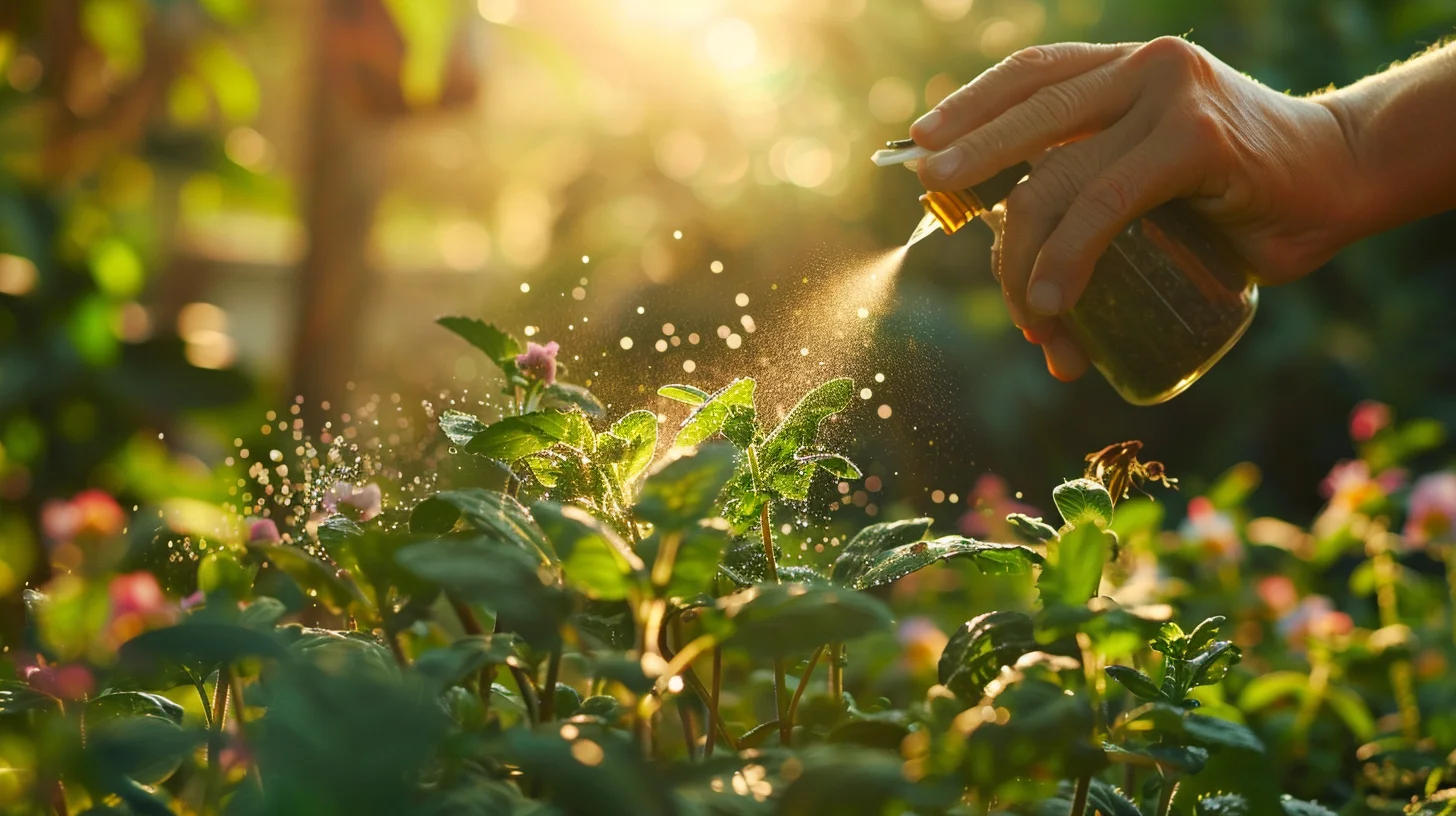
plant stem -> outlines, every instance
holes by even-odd
[[[1377,602],[1382,628],[1397,626],[1400,622],[1396,593],[1397,567],[1388,545],[1389,536],[1383,519],[1371,522],[1372,529],[1367,540],[1367,549],[1372,559],[1376,583]],[[1420,717],[1409,659],[1402,658],[1391,663],[1389,675],[1400,716],[1403,736],[1410,742],[1418,741],[1420,732]]]
[[[711,757],[715,746],[717,730],[716,726],[721,722],[719,707],[722,677],[722,646],[715,646],[712,653],[712,665],[711,688],[710,692],[707,696],[707,704],[710,722],[715,726],[709,728],[705,736],[705,745],[704,758]]]
[[[779,723],[780,744],[790,748],[792,737],[792,723],[788,717],[786,691],[786,673],[785,660],[780,658],[773,660],[775,708]],[[779,583],[770,524],[770,502],[764,502],[761,511],[761,529],[765,551],[768,575],[775,585]],[[754,455],[750,446],[750,457]]]
[[[562,650],[559,646],[551,651],[548,659],[546,677],[542,695],[540,699],[540,722],[547,723],[554,721],[555,707],[555,693],[557,685],[562,654]]]
[[[210,814],[218,812],[218,803],[221,795],[222,779],[222,770],[220,766],[220,756],[222,741],[222,732],[227,716],[231,684],[229,667],[224,664],[219,667],[212,707],[213,715],[207,749],[208,773],[203,813]]]
[[[800,677],[788,708],[787,713],[788,721],[792,727],[798,705],[807,687],[808,683],[824,652],[826,647],[820,646],[812,655],[804,671]]]
[[[1070,816],[1083,816],[1086,809],[1091,780],[1091,775],[1087,774],[1078,779],[1076,785],[1070,811]]]
[[[1451,633],[1454,641],[1456,641],[1456,545],[1448,545],[1445,554],[1447,573],[1449,597],[1451,601]]]
[[[841,705],[844,693],[843,680],[843,645],[839,643],[829,644],[828,671],[828,694],[836,706]]]
[[[204,713],[207,725],[211,727],[213,716],[211,702],[205,687],[205,681],[200,679],[194,679],[194,685],[198,693]]]
[[[1301,701],[1293,726],[1294,740],[1293,751],[1296,756],[1305,756],[1308,748],[1308,732],[1316,714],[1323,703],[1328,689],[1331,670],[1331,663],[1327,647],[1315,644],[1311,650],[1311,666],[1308,689]]]
[[[508,665],[522,698],[529,722],[534,723],[539,722],[539,699],[533,681],[522,667],[514,665]],[[465,632],[470,635],[483,635],[484,631],[473,611],[462,601],[451,599],[452,608],[458,617]],[[499,631],[499,619],[495,630]]]
[[[1169,811],[1178,785],[1176,779],[1170,774],[1163,776],[1163,783],[1160,791],[1158,805],[1154,816],[1168,816]]]

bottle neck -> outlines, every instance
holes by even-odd
[[[970,189],[961,191],[929,192],[923,195],[919,199],[927,213],[934,217],[946,234],[952,234],[960,230],[978,215],[987,209]]]

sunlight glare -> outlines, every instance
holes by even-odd
[[[738,72],[751,67],[758,56],[758,36],[750,24],[738,18],[726,18],[716,22],[709,28],[704,43],[707,54],[720,70],[726,73]]]

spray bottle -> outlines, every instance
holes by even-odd
[[[1174,200],[1149,211],[1122,230],[1097,261],[1091,279],[1076,305],[1060,319],[1112,387],[1129,403],[1145,406],[1164,402],[1183,392],[1206,372],[1241,338],[1256,312],[1258,293],[1250,269],[1223,237],[1182,202]],[[1022,162],[967,190],[958,192],[930,192],[919,197],[926,214],[907,243],[914,244],[938,228],[951,235],[979,216],[1000,237],[1004,199],[1032,169]],[[881,166],[912,162],[930,153],[909,140],[891,142],[873,158]]]

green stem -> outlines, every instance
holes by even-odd
[[[843,676],[843,667],[844,651],[842,643],[834,643],[829,645],[828,676],[828,692],[831,699],[836,706],[842,703],[844,691]]]
[[[1308,733],[1316,714],[1323,703],[1329,686],[1329,681],[1332,668],[1327,648],[1323,645],[1313,644],[1311,651],[1311,667],[1308,690],[1302,699],[1293,725],[1294,741],[1294,752],[1296,756],[1303,756],[1307,753],[1308,743]]]
[[[786,669],[785,660],[781,658],[773,660],[775,708],[779,723],[778,727],[781,746],[790,747],[792,739],[792,723],[788,716],[786,692]],[[768,575],[771,581],[776,584],[780,582],[777,569],[772,537],[770,513],[770,502],[764,502],[761,511],[761,530],[765,552]],[[757,461],[751,447],[749,447],[751,461]]]
[[[217,814],[222,785],[222,770],[220,766],[220,755],[222,744],[222,732],[227,716],[231,684],[229,667],[225,664],[219,666],[212,707],[213,714],[207,749],[208,773],[203,814]]]
[[[1091,775],[1087,774],[1078,779],[1074,793],[1070,811],[1070,816],[1083,816],[1086,809],[1091,780]]]
[[[705,746],[704,755],[705,759],[712,756],[716,741],[717,727],[721,727],[721,719],[719,707],[722,679],[722,646],[714,646],[712,654],[712,665],[711,688],[706,698],[710,721],[714,724],[715,728],[710,728],[705,736]],[[724,734],[726,739],[727,734],[725,729]]]
[[[1453,641],[1456,641],[1456,545],[1449,545],[1446,551],[1445,558],[1447,570],[1448,590],[1451,602],[1451,632]]]
[[[562,656],[562,650],[559,646],[550,652],[548,660],[545,682],[540,700],[540,722],[547,723],[554,721],[555,693],[558,682],[560,665]]]
[[[1154,816],[1168,816],[1169,811],[1178,785],[1176,780],[1172,774],[1166,774],[1163,779],[1163,783],[1160,791],[1158,805]]]
[[[798,682],[794,693],[788,707],[787,715],[791,728],[795,717],[797,708],[812,675],[818,663],[827,648],[821,645],[812,655]]]
[[[1382,627],[1391,627],[1400,624],[1396,593],[1397,569],[1393,556],[1387,545],[1388,536],[1383,521],[1372,522],[1373,530],[1367,541],[1375,572],[1377,602]],[[1395,661],[1390,665],[1389,675],[1400,716],[1403,736],[1410,742],[1418,741],[1420,732],[1420,718],[1410,661],[1403,658]]]

